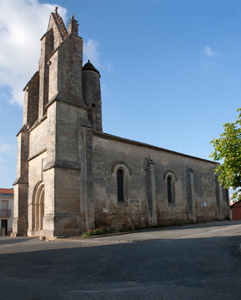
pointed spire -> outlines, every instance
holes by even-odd
[[[72,15],[70,21],[68,28],[68,34],[73,34],[78,35],[78,25],[77,21],[74,17],[74,15]]]

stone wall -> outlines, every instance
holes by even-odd
[[[98,226],[119,227],[123,226],[169,224],[224,219],[229,215],[228,194],[221,188],[213,172],[216,164],[211,162],[140,143],[116,137],[102,133],[102,118],[100,84],[100,74],[89,61],[82,69],[83,51],[83,41],[78,35],[78,23],[72,16],[68,33],[57,9],[50,17],[48,30],[41,40],[41,52],[39,69],[25,87],[25,96],[23,126],[18,135],[17,179],[15,183],[13,235],[21,234],[53,236],[65,236],[79,233]],[[119,187],[117,191],[117,173]]]
[[[55,222],[54,235],[59,236],[63,236],[79,234],[82,232],[81,224],[80,209],[80,174],[79,170],[74,170],[62,168],[55,168],[55,184],[56,188],[55,201]]]
[[[38,155],[47,149],[47,136],[49,132],[49,125],[47,117],[43,122],[41,122],[38,126],[34,128],[30,131],[29,140],[29,157],[27,158],[31,159],[37,155]]]
[[[34,196],[34,192],[36,189],[37,185],[41,182],[47,182],[47,181],[44,175],[45,175],[43,171],[43,166],[45,162],[46,156],[46,151],[41,154],[29,160],[29,169],[28,190],[28,235],[35,235],[34,230],[34,224],[33,226],[34,220],[34,213],[33,209]],[[47,198],[49,202],[50,197],[45,197]],[[52,208],[52,214],[53,212],[53,206]]]
[[[71,103],[79,106],[86,107],[82,98],[82,63],[83,43],[81,38],[77,36],[70,34],[64,41],[61,45],[53,54],[50,58],[49,63],[49,101],[56,99]]]
[[[24,90],[24,102],[23,121],[23,125],[28,125],[30,128],[38,118],[39,95],[39,72],[36,72],[27,85]]]
[[[147,145],[105,135],[94,134],[93,143],[93,166],[95,210],[96,225],[118,227],[146,223],[154,225],[157,224],[170,224],[201,221],[208,221],[218,219],[225,219],[229,214],[229,209],[224,191],[219,187],[221,193],[217,194],[214,173],[215,163],[166,150],[159,149]],[[118,167],[125,168],[127,182],[125,183],[128,195],[125,203],[118,203],[117,198],[117,184],[116,171]],[[167,180],[168,173],[174,178],[174,203],[168,203]],[[217,210],[217,202],[221,209]]]

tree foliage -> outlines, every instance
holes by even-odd
[[[237,196],[237,192],[236,192],[232,195],[231,200],[240,201],[241,201],[241,194],[240,192]]]
[[[213,144],[215,150],[210,157],[217,161],[220,161],[220,165],[215,168],[215,173],[219,175],[218,178],[222,186],[225,188],[233,187],[234,190],[238,188],[240,189],[236,193],[241,190],[240,188],[241,186],[241,108],[238,109],[239,114],[236,122],[230,123],[226,123],[223,125],[224,131],[219,138],[214,139],[209,143]]]

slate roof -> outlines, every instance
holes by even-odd
[[[89,59],[88,62],[83,66],[82,70],[91,70],[96,72],[100,75],[99,71],[94,67],[90,61]]]

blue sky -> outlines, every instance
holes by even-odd
[[[237,114],[237,110],[241,104],[241,0],[91,0],[46,1],[38,0],[0,0],[0,174],[0,187],[11,187],[16,177],[16,162],[17,144],[16,135],[22,125],[22,106],[23,100],[22,89],[37,69],[40,52],[40,39],[47,29],[49,15],[56,5],[59,6],[59,13],[67,23],[73,13],[79,24],[79,34],[84,40],[84,60],[90,59],[101,74],[102,99],[103,107],[103,126],[104,132],[154,145],[190,155],[208,159],[213,149],[209,142],[220,135],[223,123],[235,121]]]

